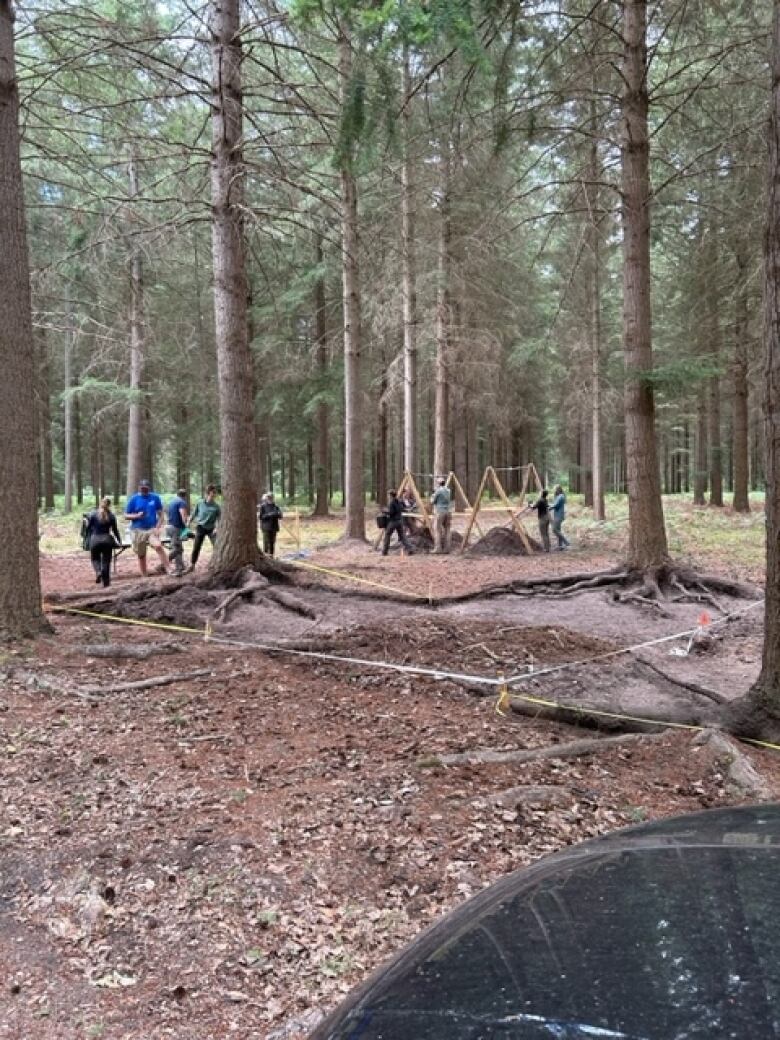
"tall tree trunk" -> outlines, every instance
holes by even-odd
[[[44,333],[40,332],[38,339],[39,348],[38,365],[38,412],[39,416],[38,427],[42,473],[42,493],[44,508],[48,510],[54,510],[53,446],[51,408],[51,382],[48,343]]]
[[[737,274],[735,309],[735,326],[734,357],[732,369],[733,379],[733,438],[732,445],[733,487],[733,508],[735,512],[749,512],[748,482],[749,476],[748,445],[748,417],[749,395],[748,372],[748,306],[746,273],[747,261],[741,248],[737,248],[735,255]]]
[[[365,502],[363,484],[363,448],[361,372],[362,324],[358,248],[358,202],[357,185],[350,154],[341,158],[340,179],[342,214],[342,254],[344,333],[345,450],[344,494],[346,510],[345,536],[349,539],[365,540]],[[339,81],[341,110],[346,113],[352,80],[352,47],[347,27],[342,23],[339,39]]]
[[[80,398],[77,394],[74,399],[74,465],[76,489],[76,501],[79,506],[83,505],[83,463],[82,438],[81,405]]]
[[[702,383],[697,393],[697,420],[695,448],[693,504],[701,506],[706,504],[705,496],[708,486],[708,474],[709,470],[707,400],[706,388]]]
[[[318,272],[314,290],[314,323],[316,368],[319,385],[319,395],[316,414],[315,474],[316,496],[313,514],[319,516],[327,516],[329,512],[329,483],[328,476],[330,452],[329,409],[325,394],[329,360],[326,313],[325,278],[323,266],[322,234],[318,231],[315,237],[315,260]]]
[[[313,446],[311,438],[307,438],[306,453],[306,492],[307,502],[310,508],[313,506],[315,500],[314,481],[314,455]]]
[[[662,506],[651,371],[653,366],[651,316],[649,156],[646,27],[646,0],[624,0],[623,127],[621,146],[623,209],[623,325],[625,372],[625,411],[629,521],[628,563],[632,568],[644,570],[662,565],[669,558]]]
[[[63,419],[64,433],[64,510],[66,514],[72,513],[73,503],[72,499],[73,493],[73,398],[71,394],[72,380],[72,364],[75,336],[74,317],[68,306],[69,318],[69,326],[66,336],[64,355],[64,415]]]
[[[268,436],[269,419],[264,414],[255,422],[255,429],[257,460],[257,471],[256,475],[257,483],[257,501],[259,501],[263,494],[272,489],[270,483]]]
[[[714,230],[710,229],[707,253],[711,262],[708,264],[706,302],[708,312],[705,324],[708,331],[709,359],[714,370],[708,381],[708,397],[710,493],[710,506],[723,507],[722,437],[721,420],[719,363],[720,365],[720,327],[715,275],[717,267],[717,249]]]
[[[244,233],[244,197],[245,173],[241,149],[243,110],[241,72],[240,0],[212,0],[210,14],[212,73],[212,140],[211,183],[215,329],[216,333],[223,499],[224,507],[210,569],[218,573],[231,573],[246,565],[256,565],[262,556],[257,547],[254,448],[253,368],[249,344],[248,305],[249,287],[247,278]]]
[[[387,371],[383,352],[379,400],[377,414],[375,494],[376,500],[380,504],[385,502],[387,491],[391,484],[395,485],[395,476],[391,479],[388,474],[388,428],[389,424],[387,394]]]
[[[589,324],[591,365],[591,490],[594,519],[601,521],[605,520],[604,468],[602,437],[602,366],[601,259],[601,232],[600,225],[602,217],[599,186],[602,179],[602,170],[598,147],[599,137],[602,130],[595,98],[599,86],[597,72],[593,70],[593,95],[589,103],[589,120],[591,133],[589,183],[586,190],[589,223],[588,227],[590,262],[589,280],[590,316]],[[598,30],[594,24],[594,47],[598,42]]]
[[[402,86],[404,103],[402,113],[402,147],[403,151],[401,172],[402,212],[402,246],[401,251],[403,314],[403,423],[404,468],[414,473],[417,463],[417,400],[416,273],[413,166],[410,151],[411,129],[411,81],[409,51],[405,44],[403,52]]]
[[[450,284],[451,270],[450,254],[451,246],[450,177],[450,144],[448,136],[440,144],[441,177],[439,211],[438,278],[436,317],[435,400],[435,432],[433,470],[435,475],[446,475],[450,469],[451,447],[451,437],[449,425],[449,402],[450,392],[449,379],[451,316]]]
[[[176,409],[176,480],[177,488],[190,489],[190,460],[188,426],[189,415],[187,406],[182,403]]]
[[[768,202],[765,232],[764,297],[764,327],[765,347],[764,370],[764,422],[767,487],[766,492],[766,572],[763,657],[761,673],[746,697],[731,705],[728,721],[736,732],[776,742],[780,737],[780,0],[775,0],[772,36],[771,69],[771,100],[768,133],[769,152],[768,165]]]
[[[462,393],[458,393],[457,397],[453,402],[453,470],[464,488],[467,486],[467,474],[468,470],[467,457],[467,431],[466,408]],[[463,509],[464,505],[460,496],[452,495],[458,509]]]
[[[131,241],[129,329],[130,335],[130,388],[131,394],[128,423],[127,493],[128,497],[137,491],[139,481],[145,476],[150,480],[152,475],[145,472],[145,451],[144,434],[145,404],[143,393],[145,358],[145,331],[143,266],[141,253],[136,241]],[[137,162],[133,158],[129,165],[130,198],[135,199],[138,194]]]
[[[479,467],[478,431],[476,418],[472,407],[467,403],[466,408],[466,443],[467,465],[465,490],[473,505],[480,478]]]
[[[292,504],[295,500],[297,491],[296,484],[296,459],[294,449],[290,447],[288,454],[289,459],[288,480],[288,492],[287,497]]]
[[[13,15],[9,0],[0,0],[0,212],[0,372],[0,481],[4,492],[0,501],[0,524],[4,533],[0,549],[0,638],[13,639],[32,636],[48,628],[42,611],[38,559],[37,491],[34,476],[36,459],[35,389],[36,379],[29,272],[18,129],[19,100],[14,57]]]

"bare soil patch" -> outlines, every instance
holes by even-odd
[[[559,848],[640,820],[744,800],[716,746],[694,744],[688,731],[668,731],[652,742],[614,745],[576,759],[435,766],[440,757],[478,750],[509,751],[563,745],[582,736],[582,728],[495,711],[495,698],[466,681],[442,681],[359,665],[298,658],[161,631],[54,613],[55,635],[3,658],[0,688],[0,744],[5,782],[0,789],[0,959],[6,968],[0,991],[0,1037],[213,1040],[230,1036],[303,1037],[321,1012],[434,918],[502,875]],[[598,590],[567,600],[505,596],[431,612],[424,603],[346,597],[347,580],[319,574],[335,589],[297,588],[318,610],[317,620],[241,601],[214,633],[247,642],[282,639],[348,656],[487,675],[582,661],[632,641],[696,623],[697,607],[679,603],[670,619],[612,603]],[[430,580],[440,588],[468,590],[503,579],[514,567],[583,570],[599,563],[571,557],[386,559],[344,550],[340,565],[423,590]],[[667,653],[681,641],[644,651],[664,668],[738,694],[758,667],[760,611],[730,623],[705,652],[682,659]],[[634,659],[618,658],[529,681],[538,695],[585,699],[602,688],[672,706],[679,691]],[[83,556],[43,562],[47,589],[89,589],[89,563]],[[780,793],[780,757],[769,751],[745,749],[775,797]],[[186,599],[200,626],[215,604],[187,582],[167,600]],[[127,685],[176,673],[199,677],[141,690]],[[131,561],[120,561],[117,589],[139,588]],[[543,790],[542,799],[516,796],[517,788]],[[135,660],[114,653],[117,646],[137,649]],[[164,588],[167,579],[149,579],[146,588]],[[338,552],[314,557],[335,564]],[[166,652],[148,653],[158,641]]]

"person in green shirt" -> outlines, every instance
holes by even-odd
[[[439,478],[437,487],[432,496],[431,501],[434,513],[434,554],[447,554],[450,550],[451,528],[451,494],[444,478]]]
[[[216,501],[217,487],[211,484],[206,487],[205,497],[198,502],[189,520],[189,527],[194,530],[195,536],[188,570],[193,570],[198,560],[203,542],[207,536],[214,545],[216,534],[216,530],[221,514],[221,507]]]

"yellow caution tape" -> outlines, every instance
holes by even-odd
[[[417,593],[396,588],[383,583],[353,575],[349,573],[297,560],[285,560],[284,562],[299,567],[337,576],[344,579],[380,588],[398,595],[406,596],[418,600],[424,600],[427,598],[422,596]]]
[[[102,620],[109,620],[144,627],[148,627],[191,634],[202,634],[200,629],[169,623],[148,621],[150,620],[129,618],[76,608],[44,603],[43,607],[44,611],[68,613],[72,613],[96,618]]]
[[[510,693],[504,676],[492,677],[449,672],[376,660],[353,658],[314,651],[306,651],[274,644],[262,644],[214,636],[211,623],[207,622],[204,631],[193,627],[129,618],[71,607],[44,604],[45,610],[88,616],[101,620],[203,636],[206,641],[260,650],[386,669],[425,676],[438,680],[470,681],[500,687],[495,709],[500,714],[505,714],[504,709],[511,706],[512,699],[551,708],[584,715],[692,731],[702,731],[708,727],[649,718],[564,703],[531,695]],[[745,743],[780,752],[780,745],[751,738],[741,738]],[[571,662],[570,666],[579,666],[589,662],[585,661]],[[527,673],[526,678],[532,678],[545,672]],[[522,677],[514,676],[507,681],[517,681]],[[560,670],[564,665],[550,670]]]

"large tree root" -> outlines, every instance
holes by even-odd
[[[657,711],[651,708],[643,708],[635,714],[631,710],[619,711],[613,704],[563,705],[537,704],[532,698],[525,699],[520,695],[510,695],[510,705],[513,713],[537,719],[542,719],[592,729],[624,733],[644,733],[655,732],[671,726],[709,727],[718,725],[720,716],[716,710],[696,706],[690,703],[672,710]]]
[[[660,739],[662,734],[632,734],[586,739],[534,749],[521,749],[509,751],[496,751],[488,749],[478,749],[466,752],[427,757],[421,760],[421,764],[427,766],[438,765],[442,766],[523,764],[544,759],[571,759],[598,752],[621,745],[630,745],[645,739]]]
[[[274,588],[266,577],[255,572],[254,568],[245,568],[238,576],[239,586],[228,593],[212,614],[213,619],[219,622],[225,622],[230,609],[240,600],[258,595],[264,596],[278,606],[284,609],[310,619],[317,619],[317,613],[301,600],[287,592]]]
[[[637,655],[635,659],[641,666],[648,668],[661,677],[667,682],[696,694],[721,705],[728,703],[728,698],[722,694],[692,681],[684,680],[670,674],[645,658]]]

